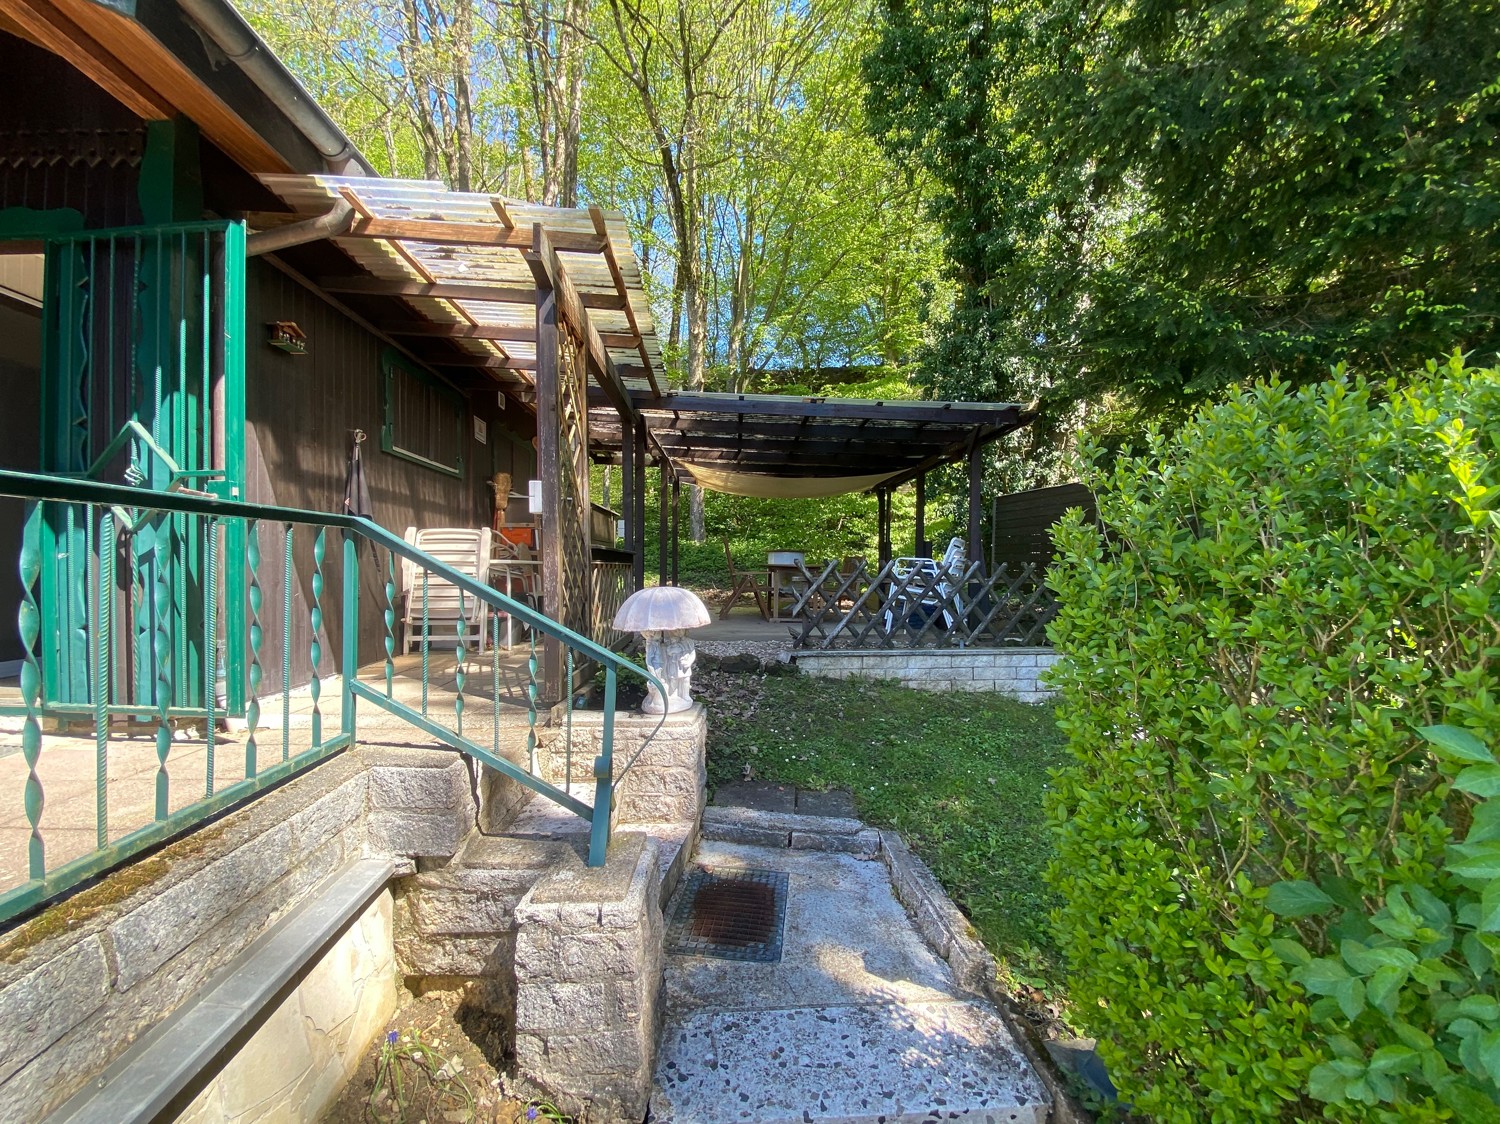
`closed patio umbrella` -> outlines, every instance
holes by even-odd
[[[355,430],[346,480],[344,503],[345,512],[352,515],[373,519],[374,513],[364,469],[361,448],[367,436],[363,430]]]

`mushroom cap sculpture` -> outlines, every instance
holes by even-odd
[[[642,633],[646,641],[645,662],[650,673],[666,687],[666,699],[653,683],[648,685],[648,693],[640,708],[646,713],[671,713],[689,709],[693,704],[690,693],[692,667],[695,660],[695,644],[686,634],[687,630],[709,624],[711,619],[705,604],[692,591],[672,586],[643,588],[630,595],[619,609],[613,623],[618,630]]]
[[[697,595],[686,589],[674,586],[646,587],[631,594],[620,607],[613,623],[616,629],[633,632],[655,632],[685,630],[708,625],[711,620],[707,607]]]

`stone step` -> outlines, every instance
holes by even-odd
[[[956,999],[908,1003],[736,1010],[700,1010],[669,1019],[662,1038],[650,1115],[651,1124],[729,1124],[732,1120],[764,1124],[902,1124],[921,1121],[974,1121],[989,1124],[1041,1124],[1048,1119],[1048,1100],[1040,1082],[992,1007]]]

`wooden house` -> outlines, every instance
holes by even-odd
[[[640,585],[646,432],[631,404],[629,388],[660,391],[661,356],[624,217],[596,209],[556,210],[426,183],[381,179],[225,0],[0,0],[0,59],[7,86],[0,126],[0,467],[215,494],[302,509],[341,511],[357,440],[375,520],[388,528],[537,526],[542,610],[580,632],[600,636],[612,602]],[[82,529],[48,524],[42,576],[44,681],[52,702],[86,692],[87,606],[70,559],[83,552]],[[625,545],[615,542],[613,519],[590,518],[588,386],[626,431]],[[308,678],[310,543],[273,534],[261,549],[288,553],[287,588],[264,590],[263,628],[290,631],[288,681]],[[213,566],[178,551],[170,557],[178,618],[188,613]],[[223,567],[225,632],[230,650],[245,643],[243,567]],[[361,606],[361,644],[379,636],[382,585],[377,567],[367,567]],[[0,559],[17,557],[21,503],[0,498]],[[0,577],[0,617],[13,620],[23,592],[10,564]],[[22,656],[12,629],[0,629],[0,673]],[[525,498],[528,481],[541,481],[543,512],[534,517]],[[146,531],[118,547],[142,555],[153,549]],[[547,690],[562,691],[554,652]],[[206,655],[188,646],[186,662],[201,668]],[[510,490],[496,501],[492,483],[509,477]]]

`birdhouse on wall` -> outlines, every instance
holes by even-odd
[[[268,323],[268,343],[273,347],[293,355],[305,355],[308,347],[307,336],[295,322],[284,321]]]

